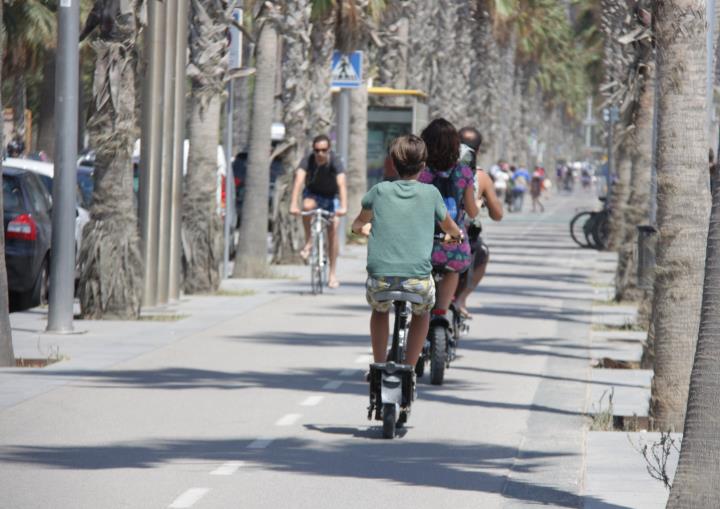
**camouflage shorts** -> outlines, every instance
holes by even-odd
[[[419,295],[423,298],[423,302],[419,304],[411,303],[412,313],[416,315],[421,315],[430,311],[434,305],[435,301],[435,285],[432,277],[422,278],[380,277],[376,278],[372,277],[368,277],[366,284],[366,298],[373,310],[380,312],[389,312],[393,303],[390,301],[377,301],[374,296],[380,292],[393,291],[402,291],[412,293]]]

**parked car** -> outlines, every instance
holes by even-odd
[[[37,174],[24,169],[9,167],[3,167],[3,199],[4,213],[5,259],[7,269],[10,304],[11,309],[25,309],[47,303],[49,279],[51,236],[51,197]]]
[[[54,164],[28,159],[12,158],[8,158],[3,161],[3,168],[10,168],[23,169],[38,175],[43,184],[50,196],[52,196],[52,191],[54,172]],[[79,276],[79,259],[84,227],[89,222],[90,216],[88,210],[82,206],[83,197],[79,186],[76,191],[77,197],[76,214],[75,231],[76,253],[76,280]]]

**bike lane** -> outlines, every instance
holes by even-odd
[[[574,198],[555,197],[544,215],[513,214],[502,224],[489,227],[486,236],[492,255],[488,276],[469,303],[474,316],[469,335],[460,341],[459,357],[447,372],[445,385],[437,388],[420,379],[417,400],[404,435],[392,441],[382,440],[379,423],[366,421],[367,386],[362,376],[369,360],[368,309],[363,296],[363,250],[353,247],[341,262],[342,288],[318,297],[302,294],[304,280],[287,282],[232,282],[233,291],[250,286],[269,298],[215,325],[105,369],[79,370],[72,382],[0,412],[0,480],[12,507],[69,507],[360,507],[396,501],[400,506],[521,507],[538,504],[575,508],[582,471],[582,439],[588,357],[589,309],[594,296],[588,280],[594,253],[575,249],[568,238],[567,223],[578,203]]]

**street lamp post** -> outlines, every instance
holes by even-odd
[[[79,0],[62,0],[58,10],[58,40],[56,70],[55,110],[58,116],[56,135],[57,154],[53,186],[52,251],[50,270],[50,287],[48,322],[47,331],[52,332],[68,333],[73,331],[74,275],[75,271],[75,235],[77,168],[77,148],[79,85],[79,29],[80,23]]]

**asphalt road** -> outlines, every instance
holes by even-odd
[[[363,376],[369,359],[368,308],[364,300],[364,250],[352,247],[341,263],[342,288],[315,298],[302,292],[306,281],[268,282],[257,290],[273,296],[207,328],[103,370],[76,370],[73,381],[0,411],[0,508],[366,508],[381,504],[403,508],[502,508],[535,506],[578,507],[583,464],[583,442],[587,397],[589,313],[594,296],[590,280],[595,252],[574,248],[566,225],[577,207],[594,205],[589,194],[572,196],[553,196],[544,214],[510,214],[502,224],[487,225],[485,237],[492,253],[487,277],[469,303],[475,318],[441,387],[428,385],[427,376],[418,383],[418,399],[404,433],[394,441],[382,440],[378,423],[366,421],[367,385]],[[48,378],[63,371],[47,371]]]

